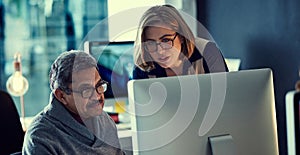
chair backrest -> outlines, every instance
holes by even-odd
[[[1,122],[0,129],[0,154],[3,155],[10,154],[21,151],[22,149],[23,142],[24,136],[24,132],[22,128],[22,124],[21,124],[19,115],[16,107],[11,96],[6,92],[0,90],[0,124]]]

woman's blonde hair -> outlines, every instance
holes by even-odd
[[[160,24],[166,26],[172,30],[176,31],[181,42],[181,51],[184,56],[189,58],[193,52],[195,39],[193,34],[191,30],[182,17],[176,8],[170,5],[160,5],[152,7],[145,12],[142,17],[139,24],[137,36],[135,41],[134,58],[134,64],[144,71],[149,71],[155,68],[153,62],[153,60],[149,53],[145,51],[142,44],[145,40],[145,30],[150,27],[159,27]]]

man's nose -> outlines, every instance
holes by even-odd
[[[91,99],[97,99],[97,100],[101,99],[101,98],[104,93],[105,92],[101,93],[98,93],[96,89],[95,88],[92,96]]]

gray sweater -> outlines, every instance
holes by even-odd
[[[86,121],[84,125],[75,120],[62,104],[51,94],[49,103],[47,107],[35,117],[33,121],[30,126],[26,132],[23,147],[22,154],[46,154],[57,155],[68,154],[77,155],[85,154],[83,155],[102,154],[108,155],[115,154],[123,154],[120,148],[119,140],[117,134],[117,129],[113,121],[106,112],[103,111],[101,115],[90,119]]]

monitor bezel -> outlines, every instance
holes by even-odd
[[[300,92],[295,92],[293,102],[294,100],[294,125],[295,123],[294,127],[295,137],[296,154],[299,154],[300,152],[300,132],[299,127],[300,129],[299,123],[300,123],[299,121],[300,111],[299,107],[300,109]]]
[[[92,55],[93,55],[92,51],[90,50],[92,50],[92,46],[108,45],[117,45],[121,44],[119,45],[125,44],[123,45],[128,44],[133,44],[134,46],[134,41],[112,41],[114,42],[106,41],[86,41],[84,44],[84,51]]]

